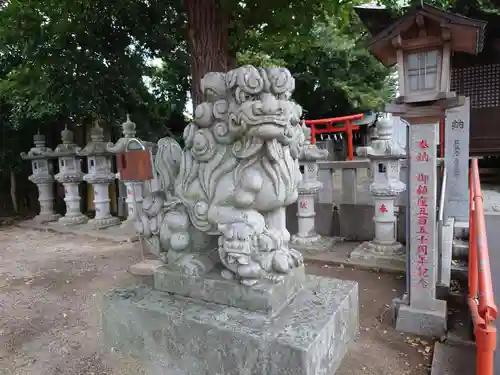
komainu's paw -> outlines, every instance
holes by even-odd
[[[198,254],[187,254],[177,260],[176,266],[180,271],[183,274],[187,276],[199,276],[208,272],[213,268],[214,264],[213,260],[206,256]]]
[[[294,268],[298,267],[303,264],[303,258],[301,253],[293,249],[283,249],[273,252],[273,258],[272,267],[275,272],[282,273],[288,273]]]

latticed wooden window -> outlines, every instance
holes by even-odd
[[[435,51],[427,51],[410,54],[407,57],[407,83],[409,92],[416,92],[435,90],[437,89],[438,59],[438,51],[434,50]]]
[[[500,106],[500,64],[490,64],[457,69],[452,69],[451,84],[451,90],[465,96],[470,97],[472,108],[488,108]]]

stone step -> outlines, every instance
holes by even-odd
[[[448,331],[446,335],[446,339],[447,341],[456,345],[475,345],[474,341],[472,321],[467,302],[467,290],[461,290],[450,293],[447,299],[448,307],[448,318],[447,323]]]
[[[459,260],[455,261],[455,259],[452,263],[451,267],[452,279],[464,280],[467,281],[468,275],[468,263],[463,260]]]
[[[469,248],[469,244],[467,240],[466,240],[455,238],[453,241],[452,247],[452,251],[453,259],[458,259],[463,260],[468,258]]]
[[[459,221],[455,221],[454,226],[454,237],[458,239],[467,239],[469,235],[469,223],[467,222]]]
[[[474,346],[455,345],[447,343],[436,342],[434,352],[431,371],[431,375],[472,375],[476,374],[476,351]]]
[[[454,280],[455,290],[451,291],[447,298],[448,312],[447,326],[448,330],[445,337],[441,341],[436,343],[433,359],[431,375],[473,374],[476,346],[473,335],[472,322],[467,303],[467,282]],[[466,362],[461,362],[464,357]],[[464,367],[464,363],[468,365]]]

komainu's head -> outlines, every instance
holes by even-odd
[[[302,112],[302,108],[290,99],[295,86],[295,82],[289,71],[284,68],[256,68],[252,66],[244,66],[226,73],[226,86],[231,96],[231,104],[229,108],[229,121],[233,123],[235,127],[240,127],[244,136],[252,136],[262,139],[263,141],[276,140],[285,145],[293,143],[301,130],[299,125]]]
[[[302,108],[290,99],[295,86],[295,82],[289,71],[284,68],[256,68],[252,66],[244,66],[225,73],[214,72],[205,74],[201,82],[201,87],[206,100],[198,105],[195,110],[193,123],[186,128],[184,135],[186,145],[201,160],[209,159],[212,154],[210,145],[216,143],[228,146],[233,145],[235,149],[239,149],[238,156],[243,158],[266,144],[278,142],[282,147],[289,146],[292,155],[295,159],[304,139],[303,131],[300,125],[300,118],[302,114]]]

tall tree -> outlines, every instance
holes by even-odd
[[[284,0],[184,0],[184,6],[187,14],[188,24],[188,36],[191,58],[192,88],[192,94],[194,105],[201,100],[200,79],[209,71],[225,71],[233,66],[238,52],[249,47],[252,42],[257,44],[268,35],[283,41],[294,38],[299,34],[309,35],[315,24],[324,20],[329,16],[336,14],[341,2],[326,0],[310,0],[298,2],[292,2]]]
[[[186,75],[189,70],[181,68],[187,65],[186,48],[182,54],[183,41],[181,32],[185,19],[174,5],[160,0],[155,1],[123,0],[119,5],[102,0],[42,0],[35,2],[23,0],[11,0],[0,12],[0,64],[5,75],[0,76],[0,93],[12,104],[14,120],[51,118],[56,117],[62,121],[79,122],[98,117],[113,121],[129,112],[146,114],[155,101],[142,78],[151,72],[146,61],[159,56],[159,52],[184,57],[184,64],[177,64],[178,73]],[[185,91],[176,94],[185,97]]]
[[[231,66],[233,58],[229,53],[229,46],[228,42],[229,36],[229,15],[221,5],[218,0],[184,0],[184,4],[187,15],[188,23],[187,38],[191,55],[191,71],[192,83],[191,96],[194,104],[199,103],[203,100],[200,84],[200,80],[207,72],[214,71],[226,72]]]
[[[390,99],[393,93],[394,83],[391,77],[392,70],[384,67],[369,53],[364,44],[365,29],[354,12],[354,7],[364,1],[352,1],[338,7],[334,16],[328,17],[322,22],[317,22],[307,33],[293,34],[286,38],[250,31],[249,39],[257,41],[238,54],[238,62],[243,63],[251,63],[255,62],[259,65],[282,65],[288,67],[295,77],[296,87],[294,98],[304,107],[308,118],[321,118],[338,116],[356,112],[379,109]]]

